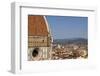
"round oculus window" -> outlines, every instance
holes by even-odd
[[[35,57],[37,57],[39,53],[39,48],[35,48],[32,52],[32,56]]]

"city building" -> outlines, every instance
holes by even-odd
[[[29,61],[36,60],[46,60],[47,58],[47,60],[51,59],[52,44],[53,39],[52,41],[51,31],[45,16],[30,15],[28,15],[28,59]]]

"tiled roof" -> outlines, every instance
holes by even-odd
[[[29,15],[28,16],[28,36],[47,36],[48,34],[47,26],[45,20],[43,16]]]

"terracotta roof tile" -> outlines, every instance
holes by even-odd
[[[28,15],[28,35],[31,36],[47,36],[48,34],[47,26],[43,16],[38,16],[32,15]]]

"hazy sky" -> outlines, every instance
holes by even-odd
[[[72,38],[87,38],[88,34],[87,30],[88,32],[88,18],[86,17],[82,17],[68,16],[46,16],[48,23],[50,26],[52,33],[52,34],[55,40],[56,39],[60,39],[69,38],[67,39]]]

